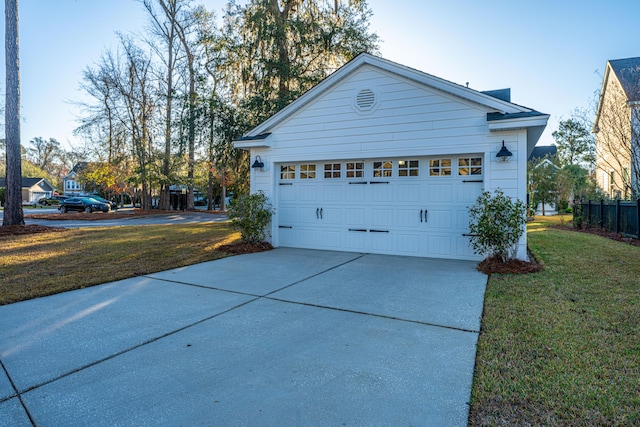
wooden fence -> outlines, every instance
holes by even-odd
[[[640,199],[634,202],[626,202],[618,200],[614,201],[599,201],[577,202],[574,206],[574,220],[580,221],[587,226],[596,227],[600,227],[613,232],[620,233],[629,237],[640,238]]]

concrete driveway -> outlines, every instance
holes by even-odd
[[[222,425],[226,426],[321,425],[393,425],[466,426],[475,355],[486,280],[473,262],[453,261],[280,248],[268,252],[238,256],[0,307],[0,426],[137,425]]]

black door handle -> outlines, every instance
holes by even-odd
[[[323,208],[320,208],[320,219],[323,219]]]
[[[316,218],[319,219],[319,208],[317,208],[316,211]]]
[[[423,210],[420,210],[420,221],[422,224],[423,220]]]
[[[424,222],[427,223],[428,219],[428,211],[426,208],[424,211]]]

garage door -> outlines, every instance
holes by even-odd
[[[483,155],[396,159],[356,160],[278,164],[277,201],[278,240],[279,246],[460,259],[479,259],[473,252],[469,244],[468,229],[468,207],[472,205],[483,190]]]

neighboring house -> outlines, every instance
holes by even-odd
[[[55,189],[53,185],[45,178],[28,178],[22,177],[22,204],[36,204],[40,198],[53,196]],[[0,178],[0,188],[6,187],[6,178]]]
[[[557,152],[557,146],[553,145],[547,146],[536,146],[533,150],[529,156],[528,161],[536,163],[543,159],[547,160],[551,159],[555,159]]]
[[[613,198],[630,198],[634,188],[637,192],[640,181],[640,57],[626,59],[612,60],[607,62],[593,130],[596,134],[596,179],[598,185],[604,193]]]
[[[529,162],[535,165],[534,168],[551,167],[557,170],[560,170],[553,162],[557,154],[557,147],[553,144],[548,146],[535,146],[529,157]],[[556,215],[558,212],[556,203],[545,203],[543,207],[543,203],[538,203],[535,212],[536,215],[547,216]],[[527,201],[528,201],[535,196],[531,193],[526,196],[528,197]],[[533,185],[535,183],[529,183]]]
[[[74,166],[74,168],[63,179],[63,191],[64,195],[70,196],[79,195],[84,193],[84,188],[79,181],[79,175],[81,172],[88,164],[87,162],[80,162]]]
[[[510,90],[480,92],[369,54],[362,53],[286,107],[236,141],[234,146],[251,151],[251,192],[264,191],[275,208],[270,231],[273,246],[279,246],[459,259],[479,259],[470,246],[468,232],[468,210],[483,190],[501,189],[509,196],[525,201],[527,189],[527,160],[546,125],[549,116],[510,102]],[[517,257],[526,260],[526,235],[519,242]],[[505,163],[496,156],[503,146],[512,154]]]

